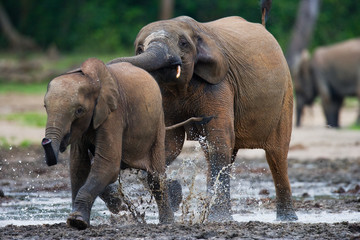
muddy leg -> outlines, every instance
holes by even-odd
[[[266,158],[270,168],[272,175],[276,191],[277,220],[284,221],[294,221],[298,219],[294,210],[292,200],[292,195],[287,170],[288,166],[287,161],[287,151],[279,149],[277,150],[266,150]]]
[[[169,166],[177,157],[181,152],[185,139],[185,131],[183,127],[181,127],[173,130],[166,131],[165,140],[165,149],[166,165]],[[178,180],[170,179],[168,181],[168,193],[170,201],[171,208],[174,212],[177,211],[182,200],[182,188],[180,183]]]
[[[105,188],[105,189],[99,196],[105,203],[107,207],[111,213],[116,214],[120,212],[120,211],[124,211],[128,209],[126,205],[124,204],[123,200],[120,196],[118,192],[118,184],[114,183],[109,185]]]
[[[170,201],[170,206],[173,212],[176,212],[179,208],[179,206],[182,200],[182,188],[180,182],[177,180],[169,179],[167,180],[169,203]],[[148,173],[145,171],[141,170],[138,176],[142,183],[145,187],[146,188],[150,189],[148,182]]]
[[[156,201],[158,207],[159,213],[159,222],[163,224],[172,223],[174,222],[174,215],[172,209],[171,211],[168,195],[168,189],[167,182],[165,179],[164,175],[162,176],[156,173],[148,173],[148,183],[151,191]]]
[[[208,165],[207,186],[207,190],[210,201],[210,207],[208,220],[217,222],[226,221],[232,221],[231,210],[230,187],[230,174],[232,159],[232,147],[234,140],[234,136],[223,132],[223,129],[233,129],[231,123],[227,127],[219,128],[217,129],[209,123],[209,129],[216,129],[208,131],[208,135],[206,137],[206,145],[201,143],[207,159]],[[216,121],[212,121],[213,124],[217,124]]]
[[[103,162],[99,159],[95,159],[94,163],[91,168],[89,175],[84,185],[80,189],[77,195],[73,204],[73,209],[67,220],[67,225],[82,230],[90,226],[90,215],[92,206],[97,196],[105,190],[105,187],[116,180],[119,173],[119,166],[112,166],[111,164],[107,164]]]
[[[230,161],[230,156],[227,156],[226,160],[220,161],[218,160],[224,157],[224,153],[212,153],[209,157],[209,162],[208,183],[207,187],[209,196],[211,200],[210,203],[210,210],[208,220],[217,222],[226,221],[231,221],[232,219],[231,213],[230,188],[230,170],[231,166]]]
[[[70,155],[70,179],[71,183],[72,199],[72,205],[74,205],[75,199],[77,195],[79,190],[85,183],[90,171],[91,166],[90,159],[88,153],[87,147],[84,146],[79,144],[74,144],[71,146]]]

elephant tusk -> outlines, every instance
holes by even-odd
[[[178,79],[180,77],[181,73],[181,67],[179,64],[177,67],[177,71],[176,78]]]

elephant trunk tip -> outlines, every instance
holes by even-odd
[[[52,139],[44,138],[42,140],[42,146],[46,145],[51,144],[52,141],[50,140]]]
[[[52,140],[47,138],[43,138],[41,143],[45,151],[45,156],[46,162],[48,166],[52,166],[57,164],[57,157],[52,146]]]

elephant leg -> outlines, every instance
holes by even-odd
[[[120,196],[118,192],[118,184],[114,183],[113,184],[109,184],[105,189],[99,196],[105,203],[107,207],[111,213],[116,214],[120,212],[120,211],[124,211],[128,209],[123,200]]]
[[[233,164],[235,162],[238,150],[240,150],[238,148],[234,148],[232,153],[231,160],[231,164]]]
[[[294,221],[298,219],[293,207],[291,187],[288,175],[288,164],[287,159],[292,129],[292,94],[286,94],[284,103],[280,118],[277,126],[273,128],[272,132],[269,136],[265,145],[266,158],[271,171],[275,187],[276,193],[277,220],[286,221]]]
[[[277,215],[277,220],[286,221],[293,221],[298,219],[295,212],[293,208],[292,200],[292,196],[290,184],[287,170],[288,166],[287,161],[287,150],[278,148],[270,150],[266,150],[266,158],[270,168],[272,175],[276,191]]]
[[[339,126],[339,117],[340,109],[342,105],[343,101],[343,97],[333,97],[330,101],[326,102],[323,102],[323,107],[327,123],[330,127],[333,127],[338,128]]]
[[[72,206],[74,206],[75,199],[77,195],[79,190],[85,183],[90,171],[91,167],[91,160],[89,157],[88,151],[86,147],[82,145],[78,144],[72,144],[70,152],[70,179],[71,183],[72,201]]]
[[[208,163],[207,186],[207,191],[210,201],[210,205],[208,220],[219,222],[232,220],[231,212],[230,189],[230,172],[232,164],[233,149],[235,140],[232,122],[221,121],[220,119],[214,120],[206,126],[206,145],[201,143]]]
[[[360,125],[360,69],[359,67],[358,74],[357,89],[358,106],[358,113],[356,121],[356,125]]]
[[[171,209],[168,194],[168,182],[166,181],[165,174],[153,173],[148,172],[148,182],[151,192],[155,199],[158,207],[159,215],[159,222],[162,224],[174,223],[174,215],[172,210]]]
[[[171,179],[167,179],[167,183],[168,195],[170,203],[170,207],[173,212],[175,212],[179,210],[179,206],[182,200],[182,187],[179,181]],[[142,183],[145,187],[146,188],[150,188],[149,184],[148,183],[148,174],[145,170],[141,170],[138,175],[138,177]]]
[[[67,224],[72,227],[76,228],[80,230],[85,229],[90,225],[90,215],[92,206],[97,196],[105,190],[105,189],[110,183],[115,182],[118,176],[120,168],[120,163],[116,165],[111,160],[110,162],[106,161],[100,157],[96,157],[90,171],[89,175],[84,185],[80,188],[73,204],[73,209],[67,220]]]
[[[230,178],[231,158],[229,154],[218,152],[209,152],[209,168],[207,184],[208,192],[210,199],[210,207],[208,220],[218,222],[226,220],[232,220],[231,212],[230,195]]]
[[[356,121],[356,125],[360,125],[360,99],[359,97],[358,106],[359,104],[358,109],[358,113]]]
[[[181,152],[185,139],[185,131],[183,127],[180,127],[173,130],[167,131],[165,137],[165,149],[166,165],[169,166],[177,157]],[[179,180],[173,179],[168,179],[168,192],[170,203],[171,208],[174,212],[177,211],[182,200],[182,187]]]
[[[165,140],[165,147],[166,165],[169,166],[177,157],[181,152],[185,139],[185,131],[183,127],[182,127],[177,128],[172,130],[166,131]]]

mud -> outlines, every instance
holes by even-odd
[[[7,239],[262,239],[266,238],[283,239],[360,239],[360,221],[354,221],[305,223],[301,221],[297,222],[275,222],[275,202],[273,190],[271,186],[271,175],[263,158],[238,158],[232,172],[232,185],[234,190],[236,185],[248,180],[252,182],[251,188],[258,193],[246,197],[246,193],[238,199],[231,198],[234,209],[234,214],[240,215],[245,214],[259,214],[259,207],[264,212],[268,211],[274,220],[269,222],[263,221],[247,221],[215,223],[196,223],[192,217],[177,216],[175,225],[137,224],[132,219],[111,215],[107,224],[99,223],[97,219],[92,218],[92,225],[88,230],[80,231],[67,227],[64,218],[63,223],[20,226],[10,225],[0,228],[0,239]],[[295,208],[298,214],[317,213],[323,212],[332,213],[360,212],[360,181],[360,158],[354,159],[319,159],[312,160],[289,159],[289,174],[292,182],[302,186],[293,186]],[[26,149],[16,148],[1,150],[0,188],[4,190],[4,196],[0,198],[0,204],[19,200],[13,192],[35,193],[42,191],[70,191],[67,161],[67,154],[63,155],[59,165],[49,168],[44,164],[42,151],[37,145]],[[331,190],[330,194],[322,196],[312,192],[310,187],[325,181]],[[173,169],[180,169],[183,162],[196,147],[189,146],[184,151],[181,159],[175,163]],[[201,155],[195,165],[204,166]],[[238,209],[236,205],[243,205]],[[6,205],[1,207],[6,209]]]

